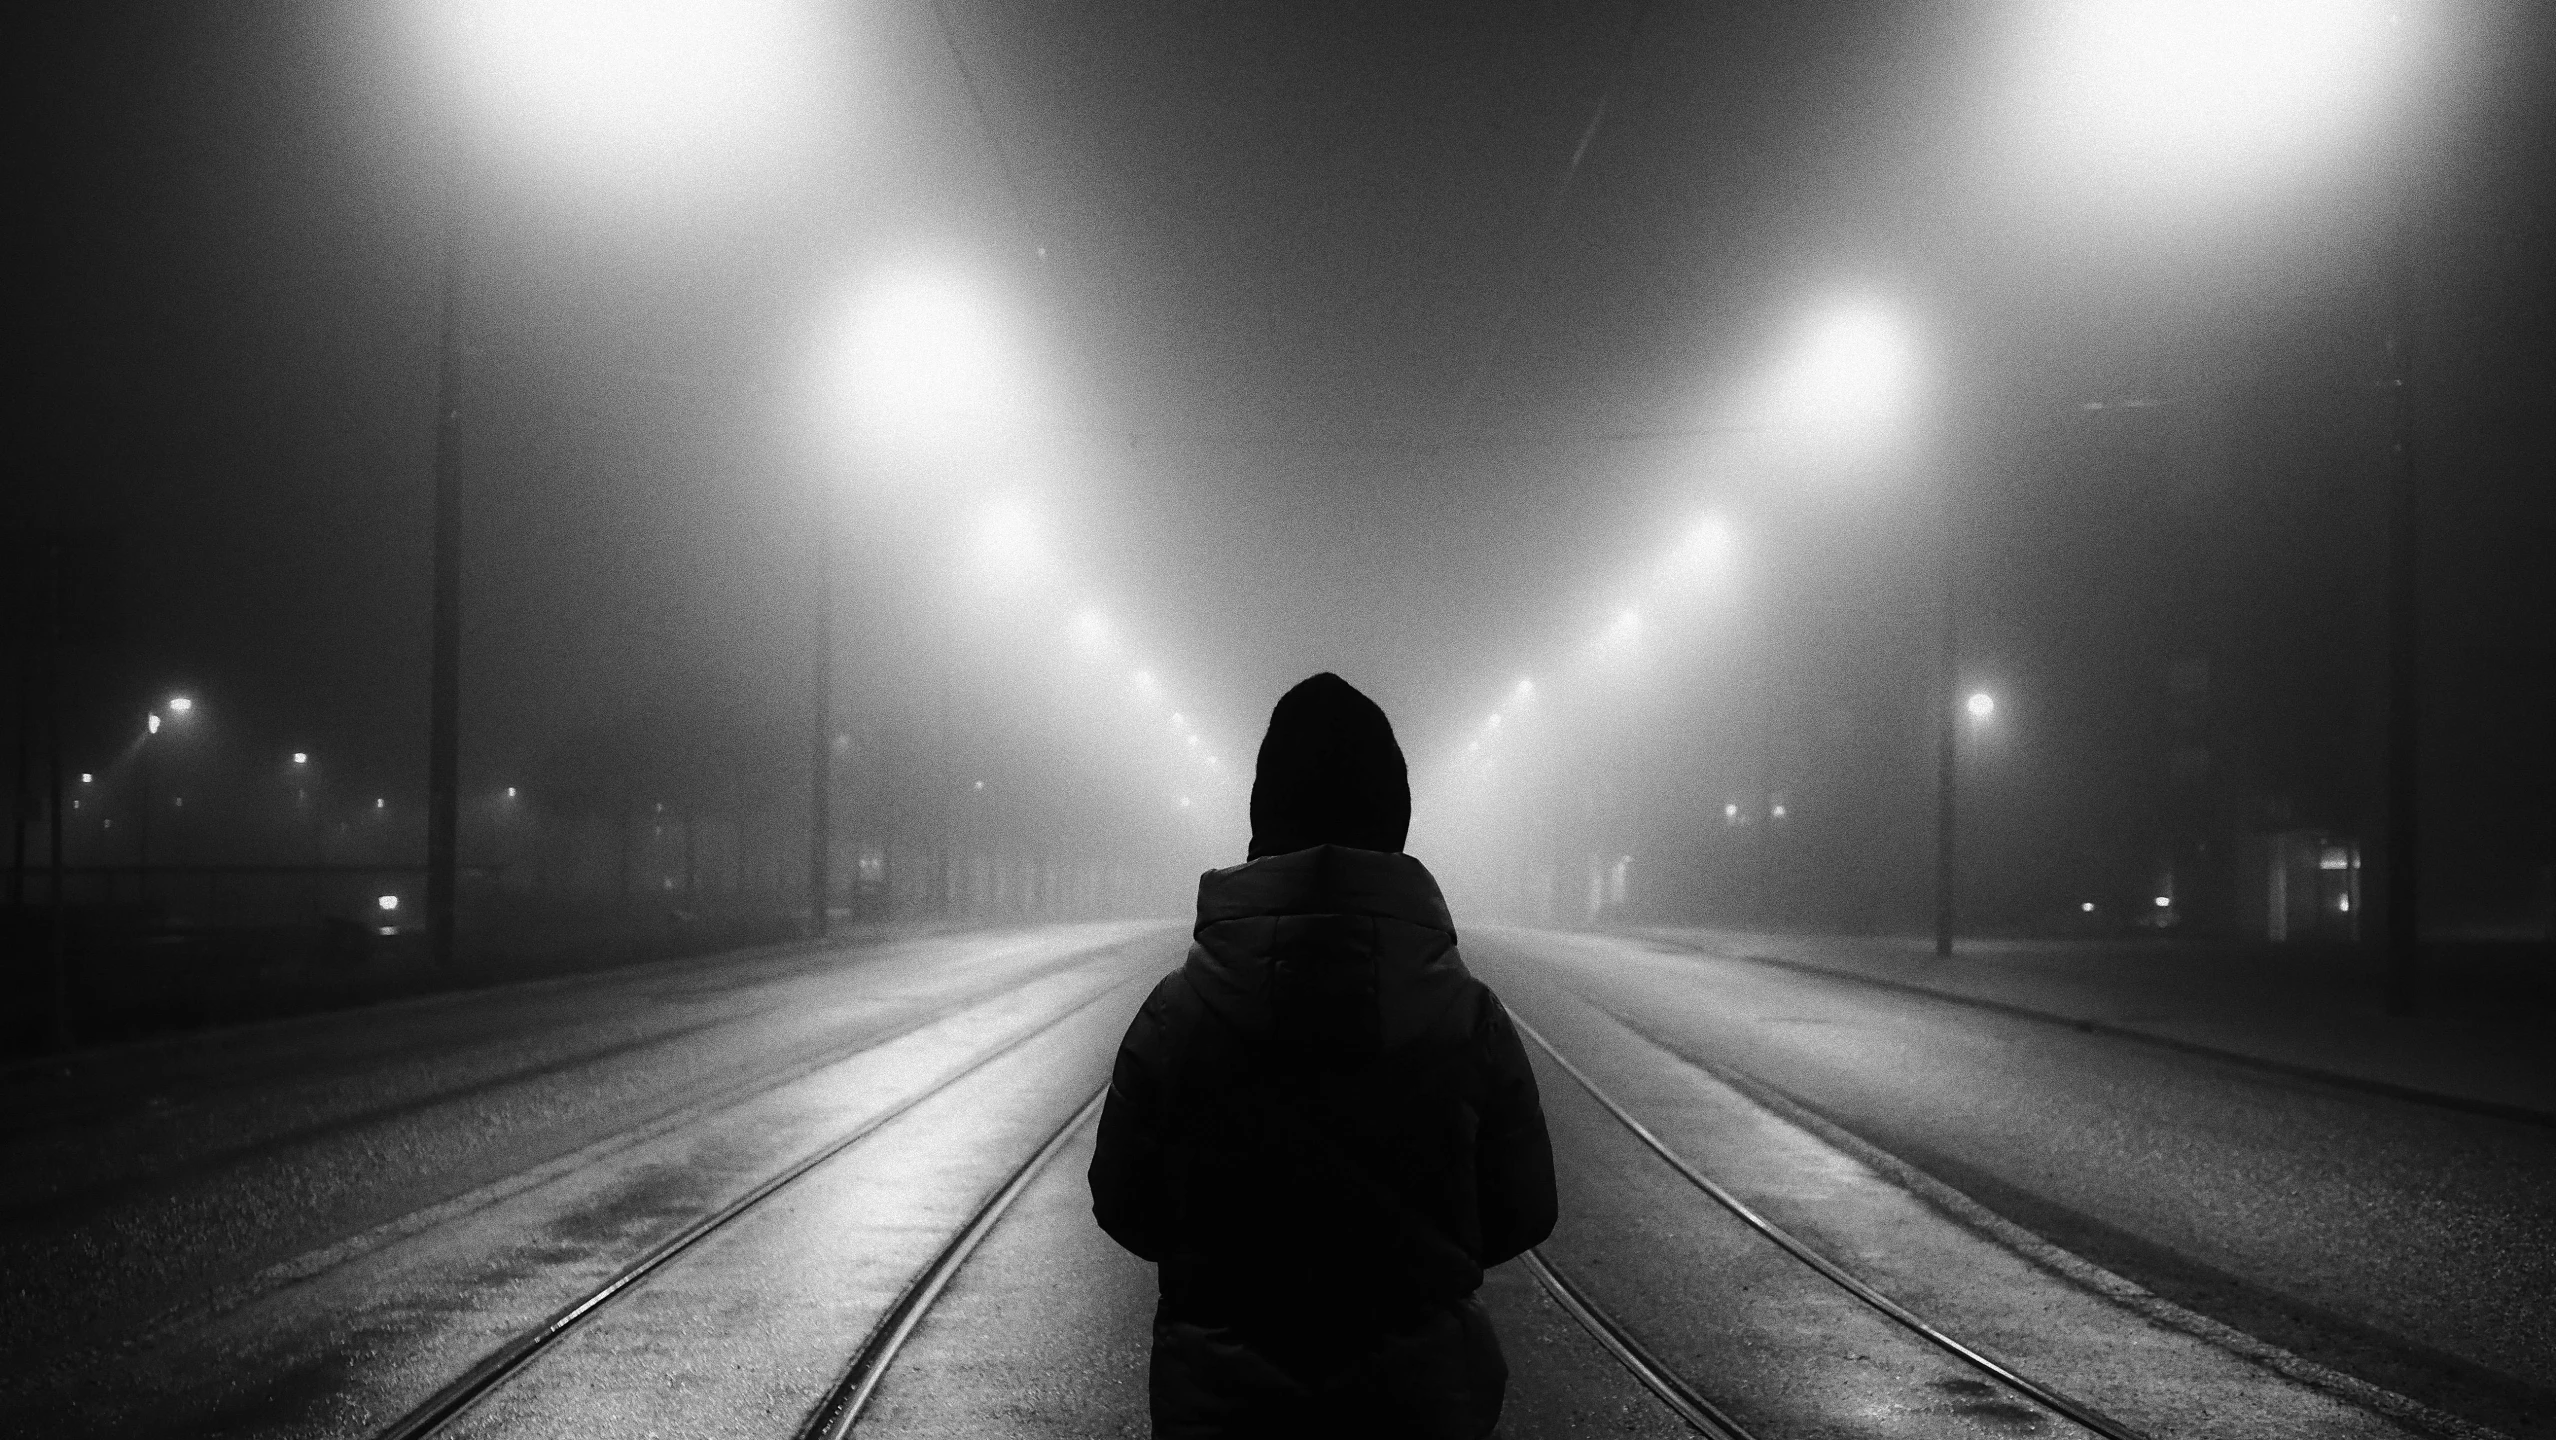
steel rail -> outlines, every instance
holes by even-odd
[[[1105,1084],[980,1206],[956,1235],[912,1281],[874,1325],[847,1368],[799,1432],[799,1440],[845,1440],[859,1420],[902,1347],[953,1278],[1013,1204],[1081,1128],[1098,1115],[1109,1089]]]
[[[1530,1249],[1520,1257],[1530,1272],[1565,1311],[1678,1416],[1709,1440],[1756,1440],[1749,1431],[1681,1379],[1621,1325],[1552,1265],[1538,1250]]]
[[[1055,1017],[982,1052],[966,1064],[889,1109],[875,1115],[769,1177],[738,1198],[702,1216],[622,1267],[609,1279],[492,1352],[377,1435],[377,1440],[421,1440],[453,1421],[610,1302],[768,1197],[975,1073],[1106,1000],[1123,987],[1123,983],[1108,986]]]
[[[1988,1375],[2024,1397],[2109,1440],[2148,1439],[2077,1400],[2023,1376],[2001,1362],[1952,1337],[1842,1267],[1764,1215],[1683,1158],[1553,1045],[1542,1033],[1512,1012],[1514,1024],[1636,1137],[1689,1182],[1755,1230],[1871,1308],[1964,1363]]]

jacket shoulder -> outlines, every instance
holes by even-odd
[[[1139,1007],[1122,1042],[1122,1052],[1149,1064],[1159,1064],[1169,1059],[1196,1025],[1203,1005],[1193,984],[1181,968],[1162,976]]]

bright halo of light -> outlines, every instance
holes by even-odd
[[[1994,697],[1986,692],[1977,692],[1970,695],[1965,702],[1966,711],[1975,719],[1984,720],[1992,716],[1996,707]]]
[[[1842,303],[1811,317],[1768,385],[1761,419],[1794,442],[1861,444],[1875,438],[1875,433],[1907,422],[1914,407],[1918,370],[1916,352],[1903,322],[1883,308],[1869,303]]]
[[[457,83],[476,100],[478,122],[495,156],[541,160],[544,172],[564,184],[608,184],[651,192],[730,182],[789,163],[795,151],[826,133],[840,107],[829,99],[846,86],[838,24],[817,7],[776,0],[478,0],[440,10]]]
[[[1596,641],[1596,648],[1603,653],[1616,654],[1631,649],[1639,639],[1643,624],[1642,616],[1637,609],[1627,608],[1614,615],[1600,632]]]
[[[952,267],[918,264],[872,276],[844,292],[827,325],[816,373],[816,404],[843,448],[908,463],[980,461],[1009,447],[1031,422],[1034,403],[1027,356],[1011,327],[976,279]]]
[[[974,565],[989,585],[1008,589],[1027,582],[1049,568],[1052,557],[1046,544],[1044,528],[1037,510],[1026,500],[1008,498],[985,505],[978,515],[970,549]]]
[[[1112,628],[1105,614],[1096,608],[1087,608],[1076,615],[1069,625],[1069,636],[1077,647],[1087,653],[1105,652],[1112,642]]]
[[[2136,201],[2152,199],[2155,190],[2278,184],[2325,162],[2349,159],[2352,139],[2383,106],[2410,40],[2400,20],[2406,0],[2047,0],[2018,9],[2006,64],[2015,77],[2014,142],[2052,174]]]

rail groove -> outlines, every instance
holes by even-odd
[[[774,1194],[956,1084],[1113,996],[1124,986],[1110,985],[1051,1019],[991,1047],[926,1088],[866,1120],[770,1176],[743,1195],[693,1221],[625,1265],[610,1278],[492,1352],[377,1435],[377,1440],[419,1440],[438,1433],[617,1297]]]
[[[1912,1333],[2029,1400],[2108,1440],[2147,1440],[2143,1436],[2080,1401],[2019,1374],[2010,1367],[1942,1331],[1789,1232],[1679,1155],[1535,1028],[1512,1013],[1512,1022],[1640,1141],[1693,1185],[1736,1217],[1855,1298]]]
[[[799,1432],[800,1440],[846,1440],[905,1343],[957,1273],[1017,1199],[1066,1145],[1078,1130],[1096,1117],[1108,1093],[1105,1084],[990,1196],[928,1266],[916,1276],[872,1328],[847,1369]]]
[[[1710,1440],[1755,1440],[1754,1436],[1650,1353],[1635,1336],[1587,1296],[1538,1251],[1530,1249],[1520,1258],[1533,1276],[1570,1315],[1673,1412]]]

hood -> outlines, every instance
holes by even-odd
[[[1409,855],[1325,844],[1206,873],[1201,877],[1197,920],[1184,974],[1209,1010],[1244,1034],[1268,1034],[1354,1055],[1392,1049],[1426,1030],[1472,982],[1458,954],[1453,924],[1439,887],[1424,865]]]

